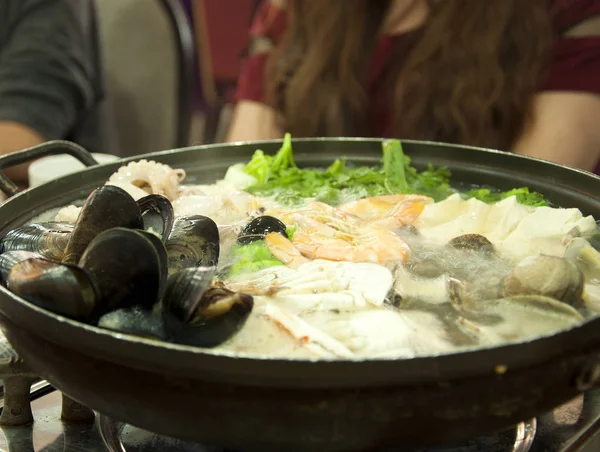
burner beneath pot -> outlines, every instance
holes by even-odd
[[[109,452],[147,452],[151,451],[172,452],[243,452],[219,447],[208,447],[161,436],[99,416],[99,428]],[[421,449],[414,452],[531,452],[531,447],[536,431],[536,419],[527,422],[521,423],[515,428],[491,436],[474,439],[457,445],[436,447]],[[394,447],[370,452],[394,452],[407,449]]]
[[[155,452],[240,452],[217,447],[208,447],[162,436],[99,416],[95,424],[67,424],[60,421],[61,395],[42,382],[34,386],[32,408],[35,420],[34,425],[12,428],[0,427],[0,452]],[[585,406],[581,397],[547,414],[530,421],[519,424],[516,428],[492,435],[473,439],[460,444],[421,449],[416,452],[600,452],[600,390],[586,393]],[[399,445],[379,452],[394,452],[407,450]]]

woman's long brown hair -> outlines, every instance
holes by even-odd
[[[389,85],[389,102],[394,115],[390,135],[402,138],[426,139],[508,149],[521,132],[527,120],[533,94],[538,90],[544,75],[553,40],[550,0],[430,0],[430,13],[424,26],[402,38],[411,48],[406,58],[392,58],[391,79],[380,81]],[[268,100],[281,114],[282,128],[296,136],[372,136],[365,82],[370,62],[390,0],[289,0],[287,4],[288,17],[286,34],[272,54],[266,73]]]

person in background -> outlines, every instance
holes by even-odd
[[[6,154],[55,139],[69,139],[94,152],[102,152],[103,146],[99,106],[103,96],[100,67],[95,34],[95,26],[91,0],[0,0],[0,154]],[[6,170],[7,175],[22,184],[27,181],[27,164]]]
[[[253,54],[246,59],[238,84],[235,109],[228,137],[229,141],[278,138],[286,131],[295,136],[372,136],[435,140],[507,150],[593,171],[600,159],[600,1],[594,0],[298,0],[263,1],[251,30]]]

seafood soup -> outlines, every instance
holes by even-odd
[[[572,207],[550,205],[543,195],[520,186],[504,193],[489,187],[458,187],[447,168],[414,169],[398,140],[384,141],[381,167],[353,167],[338,159],[325,169],[298,168],[294,161],[290,138],[287,134],[277,155],[269,156],[258,149],[249,162],[232,165],[223,179],[207,185],[187,185],[185,168],[173,168],[155,161],[139,160],[124,165],[82,203],[46,213],[1,238],[0,273],[1,283],[25,300],[58,314],[99,327],[156,340],[200,347],[211,353],[260,358],[318,359],[380,359],[438,355],[529,340],[574,327],[600,311],[600,254],[594,246],[597,239],[597,220]]]

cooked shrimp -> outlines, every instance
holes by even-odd
[[[383,195],[358,200],[347,203],[337,209],[355,216],[365,221],[371,225],[391,229],[401,226],[413,223],[423,211],[426,205],[434,202],[431,198],[419,195]]]
[[[310,260],[302,255],[289,239],[278,233],[273,232],[266,235],[265,240],[265,244],[273,255],[287,266],[292,268],[296,268]]]
[[[297,229],[293,237],[292,242],[303,256],[313,259],[323,259],[336,261],[367,262],[385,264],[393,262],[406,262],[410,256],[410,249],[407,243],[390,230],[379,228],[356,227],[338,222],[330,222],[327,226],[306,218],[302,221],[296,223]]]
[[[292,225],[297,228],[292,239],[292,243],[303,256],[312,259],[323,259],[335,261],[366,262],[385,264],[393,262],[406,262],[411,254],[407,243],[390,230],[378,227],[362,226],[357,224],[358,219],[350,214],[320,203],[312,203],[309,208],[293,211],[280,215],[280,219],[288,225]],[[286,244],[286,256],[289,260],[295,252]]]
[[[327,225],[331,223],[337,224],[341,222],[353,225],[360,223],[362,219],[349,213],[320,202],[315,201],[303,208],[294,210],[270,209],[265,212],[265,214],[277,217],[286,224],[294,224],[302,221],[302,218],[309,218],[322,224]]]
[[[156,162],[143,159],[123,166],[109,178],[107,185],[116,185],[125,190],[136,199],[138,199],[148,194],[161,194],[173,201],[179,196],[179,184],[185,177],[185,171],[182,169],[174,169],[167,165]]]

